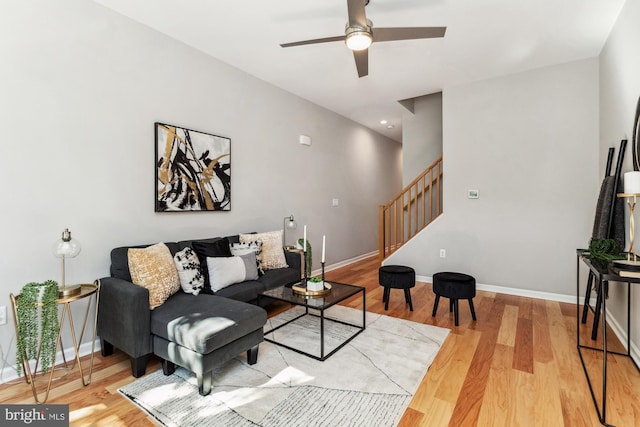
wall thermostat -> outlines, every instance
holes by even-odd
[[[479,197],[479,191],[476,189],[469,189],[468,192],[468,198],[471,199],[478,199]]]

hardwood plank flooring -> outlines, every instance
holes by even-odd
[[[479,291],[474,301],[478,321],[473,322],[466,301],[460,301],[460,325],[455,328],[447,299],[442,299],[435,318],[431,316],[434,300],[430,283],[418,283],[411,291],[415,311],[410,312],[401,291],[392,289],[388,311],[384,310],[377,272],[379,265],[376,256],[327,273],[327,279],[366,286],[366,310],[409,320],[449,328],[451,332],[416,392],[400,423],[400,427],[431,426],[600,426],[576,348],[576,305]],[[118,388],[135,380],[130,374],[129,360],[117,350],[114,355],[104,358],[96,353],[92,383],[86,387],[81,386],[77,370],[54,383],[48,403],[69,403],[72,426],[154,426],[156,422],[117,392]],[[628,358],[611,355],[608,370],[608,422],[619,427],[640,426],[640,374]],[[0,403],[33,403],[31,389],[26,383],[17,380],[0,386]],[[602,354],[587,350],[583,354],[594,384],[596,396],[600,398]],[[591,343],[590,321],[582,330],[581,341]],[[288,308],[287,304],[271,304],[269,314],[274,315]],[[151,358],[147,373],[161,369],[158,358]],[[610,347],[619,350],[623,348],[611,332]],[[355,297],[345,302],[347,306],[360,307],[360,299]],[[87,366],[89,357],[84,357],[82,366]]]

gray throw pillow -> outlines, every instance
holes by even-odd
[[[207,257],[207,267],[209,275],[209,282],[212,290],[216,292],[228,286],[248,280],[256,280],[258,276],[254,252],[240,256],[224,257]]]

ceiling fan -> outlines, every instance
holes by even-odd
[[[346,24],[345,35],[280,44],[284,48],[312,44],[324,43],[338,41],[345,41],[347,47],[353,51],[359,77],[368,76],[368,49],[372,42],[377,42],[444,37],[446,27],[411,27],[377,28],[374,31],[372,22],[365,17],[365,6],[369,4],[369,0],[347,0],[349,22]]]

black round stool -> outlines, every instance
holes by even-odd
[[[442,296],[450,299],[450,311],[454,310],[454,320],[455,326],[459,326],[458,313],[458,299],[468,299],[473,321],[476,317],[472,298],[474,298],[476,293],[476,282],[474,277],[465,274],[452,272],[440,272],[433,275],[433,291],[436,295],[432,316],[435,317],[440,297]]]
[[[409,305],[410,311],[413,311],[410,289],[415,286],[415,272],[413,268],[405,266],[395,265],[388,265],[379,268],[379,284],[384,287],[383,300],[385,304],[385,312],[388,308],[390,289],[393,288],[400,289],[404,289],[405,300]]]

